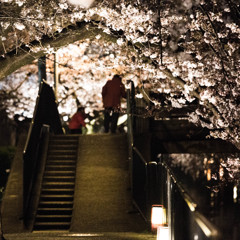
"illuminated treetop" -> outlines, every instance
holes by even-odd
[[[20,75],[20,70],[14,75],[9,75],[20,67],[30,63],[35,59],[45,54],[55,53],[59,49],[59,54],[66,57],[59,60],[60,64],[66,66],[62,71],[61,78],[62,82],[69,82],[65,86],[69,88],[79,86],[79,81],[83,83],[81,87],[88,86],[86,82],[92,81],[99,86],[104,82],[113,68],[123,75],[125,80],[132,79],[140,87],[149,89],[153,92],[166,94],[173,108],[181,108],[197,99],[198,107],[196,111],[188,116],[190,120],[210,129],[222,129],[212,131],[212,135],[223,139],[227,139],[239,146],[239,134],[240,70],[240,27],[240,5],[238,0],[188,0],[184,1],[176,0],[153,0],[149,1],[139,0],[134,2],[126,0],[103,0],[95,1],[89,8],[73,5],[65,0],[36,1],[32,0],[2,0],[0,10],[1,26],[0,49],[0,78],[5,82],[9,82],[12,76],[20,83],[25,79],[26,75],[17,80],[16,76]],[[94,103],[100,101],[98,93],[89,87],[88,91],[92,91],[94,96]],[[23,69],[29,72],[29,78],[33,78],[34,69]],[[160,103],[152,99],[156,108],[160,108]],[[78,66],[82,63],[87,64],[82,69]],[[6,85],[1,88],[10,91]]]

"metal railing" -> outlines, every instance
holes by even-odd
[[[36,179],[38,168],[40,164],[41,154],[42,154],[41,150],[45,135],[44,129],[44,125],[49,125],[50,131],[56,134],[63,134],[63,132],[55,98],[55,96],[52,87],[44,81],[42,81],[40,86],[38,95],[36,101],[36,103],[32,120],[29,130],[25,146],[23,153],[23,217],[25,221],[28,214],[27,214],[31,201],[32,193]]]
[[[185,240],[189,239],[208,240],[212,240],[221,239],[219,231],[198,209],[197,205],[182,185],[180,179],[177,179],[172,170],[163,160],[162,158],[149,161],[145,159],[135,144],[135,137],[142,134],[142,129],[148,129],[141,127],[138,133],[137,123],[137,112],[135,103],[134,94],[135,89],[133,84],[131,81],[131,86],[128,90],[128,96],[127,100],[128,106],[128,129],[129,149],[130,169],[132,196],[132,201],[147,223],[151,223],[151,209],[153,205],[162,205],[166,210],[167,215],[166,218],[169,231],[169,240]]]
[[[133,202],[135,206],[141,214],[146,221],[148,220],[147,215],[148,217],[147,210],[147,163],[139,152],[135,147],[133,147],[132,164],[132,173],[131,171],[132,179],[132,187],[131,185],[132,192],[132,196]]]
[[[153,203],[155,192],[153,188],[156,174],[152,172],[156,169],[152,166],[156,164],[155,162],[148,162],[143,156],[136,146],[134,144],[134,135],[138,132],[138,122],[136,118],[136,114],[135,89],[133,82],[131,80],[130,84],[130,88],[127,92],[127,102],[128,124],[128,135],[129,149],[130,171],[131,181],[132,199],[135,206],[141,214],[145,221],[149,222],[150,217],[151,213],[151,206]],[[141,130],[144,129],[141,124]]]
[[[158,177],[156,185],[157,189],[161,189],[161,193],[159,196],[159,204],[165,206],[167,210],[167,221],[169,229],[170,237],[169,239],[176,239],[183,240],[188,239],[211,240],[221,239],[219,230],[199,211],[197,203],[193,200],[191,196],[188,192],[183,186],[180,179],[178,179],[172,170],[164,160],[162,156],[160,156],[157,168],[157,172]]]

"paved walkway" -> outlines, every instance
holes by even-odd
[[[20,218],[21,210],[21,187],[19,183],[21,176],[18,172],[21,171],[21,158],[18,158],[18,164],[14,163],[5,197],[4,206],[9,209],[3,210],[3,231],[5,239],[9,240],[46,239],[62,239],[66,240],[71,239],[79,239],[83,240],[88,239],[110,240],[119,239],[137,239],[141,240],[146,239],[156,239],[156,236],[152,234],[148,231],[148,227],[143,219],[137,212],[133,213],[133,208],[131,200],[131,196],[128,166],[128,160],[126,138],[126,134],[117,134],[113,135],[103,134],[97,134],[95,135],[85,135],[79,136],[79,153],[77,165],[73,216],[70,231],[66,232],[31,232],[23,227],[22,221]]]

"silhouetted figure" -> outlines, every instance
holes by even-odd
[[[102,96],[104,111],[104,129],[105,133],[109,132],[109,127],[111,131],[111,133],[115,133],[117,128],[117,124],[119,116],[119,113],[121,105],[121,99],[122,97],[126,98],[126,93],[124,85],[123,85],[121,77],[118,75],[114,75],[113,79],[109,81],[103,86],[102,91]]]
[[[82,127],[85,127],[86,129],[85,117],[86,119],[85,114],[85,112],[84,107],[78,107],[78,109],[76,113],[74,114],[69,122],[69,125],[70,133],[75,134],[82,134]]]

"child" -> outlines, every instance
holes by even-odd
[[[69,127],[71,135],[72,134],[82,134],[82,127],[86,127],[85,118],[85,114],[84,107],[78,107],[78,108],[77,112],[73,115],[69,123]]]

